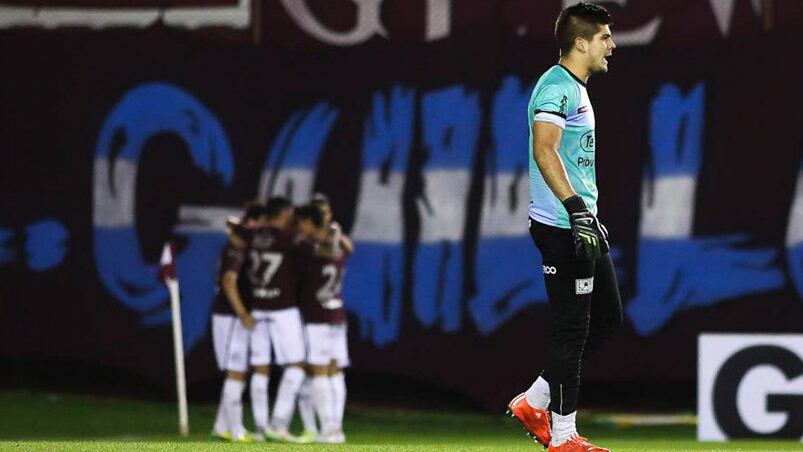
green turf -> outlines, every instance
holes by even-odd
[[[165,450],[188,451],[249,450],[282,451],[286,450],[335,451],[542,451],[528,440],[516,422],[501,415],[409,411],[360,407],[350,409],[345,422],[348,444],[340,446],[269,444],[237,445],[207,441],[214,414],[214,405],[196,404],[190,406],[191,436],[183,441],[176,433],[176,417],[174,404],[83,396],[59,395],[25,392],[0,392],[0,451],[98,451],[115,450],[148,451]],[[618,427],[585,418],[579,421],[580,431],[599,444],[619,452],[699,451],[772,451],[803,450],[803,444],[796,442],[761,442],[741,441],[724,444],[696,443],[694,426]]]

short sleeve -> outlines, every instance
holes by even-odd
[[[223,273],[232,272],[239,273],[243,266],[245,259],[245,249],[232,246],[230,244],[226,246],[224,251],[221,265]]]
[[[533,107],[534,111],[533,121],[538,121],[551,123],[561,128],[565,128],[567,115],[570,110],[570,105],[571,94],[569,85],[555,84],[543,86],[536,94]]]
[[[296,271],[303,274],[305,268],[309,266],[315,254],[315,246],[311,241],[296,239],[293,243],[293,254]]]
[[[231,226],[231,234],[236,236],[245,242],[247,247],[249,246],[255,234],[255,230],[244,226],[241,224],[237,224]]]

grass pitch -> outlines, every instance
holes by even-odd
[[[528,440],[517,422],[502,415],[412,411],[358,407],[349,409],[345,422],[348,443],[344,445],[295,445],[270,443],[243,445],[216,442],[208,440],[216,406],[196,404],[190,406],[191,436],[184,440],[176,434],[176,412],[174,404],[109,398],[14,391],[0,393],[0,451],[162,451],[218,451],[225,450],[302,451],[529,451],[542,452],[542,448]],[[577,422],[582,433],[615,452],[718,451],[803,451],[803,443],[778,441],[739,441],[728,443],[697,443],[694,425],[643,427],[618,427],[594,417],[586,417]],[[245,418],[250,420],[250,411],[246,408]]]

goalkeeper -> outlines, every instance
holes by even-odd
[[[596,218],[598,194],[595,173],[595,115],[585,86],[590,74],[607,72],[607,58],[615,47],[610,31],[611,17],[603,7],[584,1],[563,10],[557,19],[555,33],[560,49],[560,62],[546,71],[535,86],[528,108],[530,196],[529,218],[531,236],[543,259],[543,270],[551,313],[551,330],[548,340],[548,359],[545,369],[529,389],[512,400],[509,405],[510,411],[538,441],[554,452],[609,451],[594,445],[576,432],[575,419],[578,402],[582,360],[594,353],[622,322],[622,307],[613,265],[608,252],[607,231]]]

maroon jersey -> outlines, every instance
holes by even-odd
[[[265,227],[253,231],[248,238],[249,245],[246,258],[246,274],[251,287],[251,308],[261,310],[279,310],[295,306],[297,302],[297,274],[296,263],[299,246],[289,234],[277,228],[271,227]]]
[[[235,315],[234,311],[222,287],[224,273],[231,271],[238,273],[238,289],[243,303],[248,310],[249,306],[249,296],[246,278],[245,279],[242,271],[245,260],[246,250],[232,245],[231,242],[227,242],[221,253],[218,264],[218,275],[216,287],[216,294],[213,305],[213,313],[222,314]]]
[[[339,300],[339,306],[332,310],[330,323],[347,323],[347,315],[345,307],[345,300],[343,294],[343,285],[346,269],[346,262],[347,254],[341,251],[340,255],[336,261],[338,268],[338,283],[336,287],[335,297]]]
[[[335,258],[318,256],[313,252],[306,255],[301,261],[300,270],[299,304],[305,323],[340,323],[345,322],[346,318],[342,300],[342,283],[345,257],[339,257]],[[309,247],[315,250],[320,244],[307,242]]]

